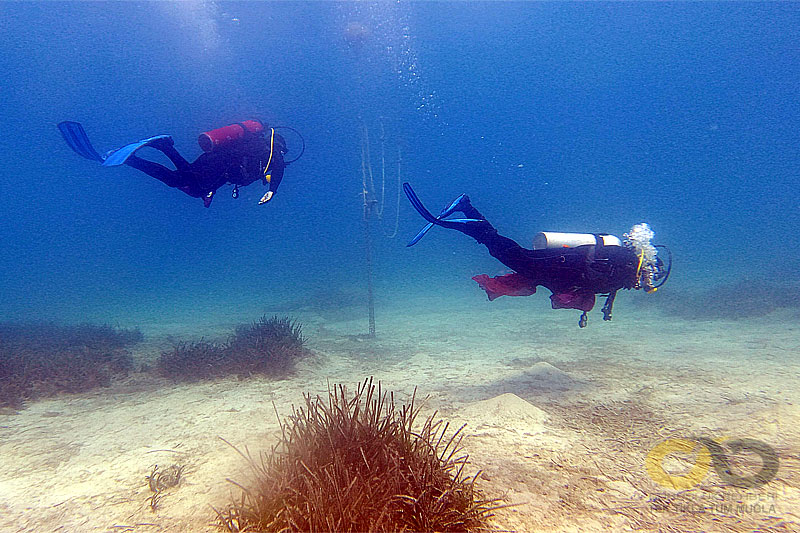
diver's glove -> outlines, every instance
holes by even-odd
[[[267,191],[258,202],[258,205],[262,205],[270,201],[274,194],[273,191]]]

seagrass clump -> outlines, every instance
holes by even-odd
[[[255,479],[247,486],[232,481],[241,492],[226,508],[217,512],[221,528],[230,532],[328,531],[343,532],[420,532],[483,531],[497,501],[479,499],[474,485],[479,473],[469,477],[464,473],[469,457],[462,453],[460,429],[448,436],[448,425],[432,416],[414,428],[419,411],[413,397],[409,405],[395,406],[393,394],[384,392],[369,379],[358,386],[355,394],[349,394],[344,385],[334,385],[327,398],[304,396],[306,406],[296,409],[282,424],[282,437],[270,454],[262,454],[256,459],[246,450],[240,453],[250,464]]]
[[[133,360],[127,348],[141,341],[144,335],[137,329],[126,329],[105,325],[84,324],[72,326],[47,323],[30,323],[26,324],[2,323],[0,327],[0,406],[22,407],[23,401],[63,393],[78,393],[109,385],[113,378],[126,375],[133,369]]]
[[[260,319],[250,324],[244,324],[237,327],[234,334],[229,341],[228,348],[229,356],[234,362],[237,373],[241,375],[262,374],[277,376],[287,375],[294,371],[295,362],[306,354],[305,345],[307,340],[302,333],[301,325],[287,317],[281,317],[273,316],[269,318],[263,315]]]
[[[227,360],[226,345],[201,340],[200,341],[180,342],[173,345],[171,350],[162,352],[157,367],[158,372],[163,376],[178,381],[197,381],[217,377],[226,374],[225,364]]]
[[[157,364],[157,369],[160,374],[176,381],[193,381],[215,379],[231,375],[246,377],[254,375],[264,375],[275,378],[282,378],[293,373],[297,361],[309,353],[305,347],[306,339],[303,335],[301,325],[286,317],[263,317],[252,323],[239,325],[232,336],[224,343],[207,341],[181,342],[174,345],[172,349],[162,353]]]

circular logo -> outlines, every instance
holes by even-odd
[[[668,439],[655,446],[648,454],[645,464],[647,473],[652,480],[665,487],[677,490],[685,490],[693,487],[701,482],[708,472],[712,462],[712,455],[706,445],[689,439]],[[689,455],[695,452],[694,463],[688,472],[682,475],[669,474],[663,467],[663,462],[668,455],[675,454]]]
[[[730,461],[719,442],[704,438],[697,438],[698,442],[711,452],[712,463],[716,472],[725,483],[740,488],[753,488],[767,484],[776,476],[779,466],[779,459],[774,449],[765,443],[754,439],[746,438],[727,441],[726,445],[734,455],[747,451],[758,455],[762,463],[761,468],[758,472],[752,475],[740,475],[735,473]]]

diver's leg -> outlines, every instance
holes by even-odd
[[[490,254],[511,269],[529,276],[533,274],[534,263],[530,256],[533,250],[525,249],[512,239],[501,235],[471,203],[469,198],[465,194],[453,210],[461,212],[468,218],[480,220],[477,222],[448,223],[444,220],[444,227],[457,230],[473,238],[479,243],[485,245]]]
[[[484,216],[472,205],[469,197],[465,193],[460,199],[457,204],[453,207],[452,211],[458,211],[463,213],[468,218],[482,220],[486,220]]]
[[[196,176],[191,170],[188,163],[186,165],[186,170],[171,170],[157,163],[142,159],[132,154],[124,163],[143,172],[173,188],[178,188],[188,195],[197,198],[202,198],[204,203],[205,207],[209,207],[213,198],[216,188],[203,188],[199,187],[195,180]],[[180,155],[173,149],[174,153],[181,159]],[[162,150],[165,154],[169,155],[166,150]]]
[[[172,146],[170,146],[160,149],[170,160],[175,166],[178,171],[188,171],[190,165],[188,161]]]
[[[474,222],[455,222],[440,218],[436,224],[449,229],[454,229],[472,237],[477,241],[482,244],[492,241],[498,236],[498,232],[486,219],[471,203],[468,195],[463,195],[455,206],[447,210],[448,214],[456,211],[461,212],[468,218],[477,220]]]
[[[485,246],[491,255],[509,268],[523,275],[532,280],[536,280],[541,273],[537,267],[537,262],[534,257],[534,251],[520,246],[517,242],[510,238],[500,235],[494,227],[490,227],[482,229],[479,235],[474,237],[477,241]],[[467,225],[475,224],[477,223],[467,223]]]
[[[164,183],[170,187],[181,187],[187,185],[183,178],[185,174],[176,170],[169,169],[161,164],[139,158],[135,155],[131,155],[125,162],[125,164],[145,173],[154,178]]]
[[[175,166],[178,171],[189,171],[189,163],[174,147],[174,141],[170,136],[150,143],[149,146],[158,150],[165,154]]]
[[[532,266],[527,264],[532,262],[528,255],[534,251],[525,249],[511,239],[499,235],[497,231],[471,203],[469,197],[465,194],[460,196],[440,213],[439,217],[434,217],[423,205],[409,183],[403,183],[403,189],[412,205],[429,224],[412,240],[409,246],[416,243],[433,224],[438,226],[459,231],[473,238],[479,243],[485,245],[491,255],[518,272],[525,270],[531,270]],[[445,218],[457,211],[464,213],[469,218],[465,220]]]
[[[175,166],[176,170],[174,171],[158,163],[140,158],[133,153],[124,164],[126,164],[155,178],[171,187],[180,187],[186,185],[186,174],[190,167],[189,163],[180,155],[174,147],[174,141],[170,136],[150,142],[147,146],[158,150],[165,154]]]
[[[460,231],[474,238],[478,243],[482,244],[486,247],[490,254],[511,269],[521,273],[528,273],[533,266],[530,256],[531,250],[525,249],[512,239],[499,234],[496,229],[487,222],[471,222],[465,224],[466,228]]]

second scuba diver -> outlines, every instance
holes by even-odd
[[[534,294],[537,286],[543,286],[551,291],[551,302],[554,309],[565,308],[583,311],[579,321],[580,328],[586,326],[588,312],[594,307],[596,295],[606,295],[606,300],[602,310],[604,320],[611,320],[613,303],[618,289],[641,289],[652,293],[666,282],[671,268],[671,256],[665,246],[651,244],[653,233],[646,223],[635,225],[624,237],[624,242],[612,235],[602,234],[539,233],[534,240],[534,249],[526,249],[511,239],[501,235],[470,202],[468,196],[462,194],[435,217],[425,208],[409,184],[405,183],[403,188],[412,205],[429,222],[407,246],[413,246],[435,225],[462,232],[487,247],[490,254],[515,272],[493,278],[483,274],[473,278],[492,300],[500,296],[526,296]],[[666,265],[658,255],[658,248],[664,249],[669,258]],[[446,219],[455,212],[462,212],[468,218],[460,219]]]
[[[147,174],[171,187],[179,189],[190,196],[202,199],[205,207],[209,207],[218,189],[227,183],[233,184],[233,197],[238,198],[238,188],[260,180],[269,188],[257,203],[261,205],[271,200],[282,180],[286,165],[292,162],[283,160],[288,148],[283,137],[257,120],[249,120],[202,133],[197,140],[204,152],[191,164],[176,151],[172,137],[168,135],[161,135],[135,142],[101,156],[93,147],[80,123],[68,121],[57,124],[63,137],[72,150],[85,158],[99,162],[104,166],[128,165]],[[142,147],[151,147],[164,153],[175,166],[174,170],[157,163],[138,157],[136,153]]]

